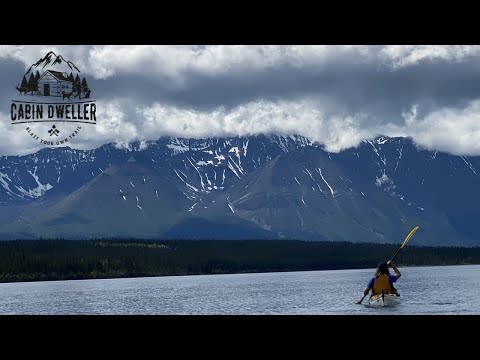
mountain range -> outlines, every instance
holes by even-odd
[[[44,71],[49,70],[59,71],[60,72],[69,74],[71,71],[75,75],[81,72],[80,71],[73,62],[65,60],[61,55],[56,55],[52,50],[43,57],[44,58],[39,59],[36,63],[32,64],[28,70],[25,74],[26,79],[32,72],[34,73],[38,70],[42,75]]]
[[[411,242],[420,245],[480,245],[477,208],[480,197],[480,157],[457,156],[418,148],[410,138],[380,136],[338,153],[329,153],[319,144],[301,136],[258,135],[245,137],[196,139],[163,137],[155,141],[131,143],[127,148],[108,143],[94,150],[76,150],[68,148],[45,148],[32,155],[0,157],[0,239],[49,237],[74,239],[105,238],[115,237],[213,239],[291,239],[391,243],[400,243],[413,226],[419,225],[420,229]]]

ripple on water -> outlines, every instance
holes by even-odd
[[[307,314],[318,315],[343,314],[366,315],[429,314],[480,314],[480,265],[468,266],[402,268],[402,277],[395,286],[402,294],[402,302],[394,308],[371,308],[368,303],[356,304],[375,269],[300,272],[166,277],[20,283],[0,284],[0,314],[242,314],[290,314],[294,315]],[[461,297],[456,296],[463,289],[470,290]]]

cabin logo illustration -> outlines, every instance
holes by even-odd
[[[26,130],[30,137],[46,146],[56,146],[68,144],[82,129],[83,124],[95,125],[97,121],[96,117],[97,109],[95,100],[86,78],[74,63],[51,51],[35,63],[30,66],[19,83],[15,86],[16,92],[11,104],[11,123],[15,125],[24,124]]]

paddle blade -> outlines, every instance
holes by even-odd
[[[355,303],[357,304],[361,304],[365,297],[366,297],[366,293],[360,300]]]
[[[414,235],[414,233],[418,230],[419,226],[417,226],[413,228],[409,233],[405,239],[401,246],[401,248],[405,247],[410,238]]]

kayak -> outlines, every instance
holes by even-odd
[[[400,302],[400,295],[398,294],[385,294],[381,293],[383,294],[374,295],[370,297],[369,301],[369,305],[372,307],[390,307],[398,305]]]

